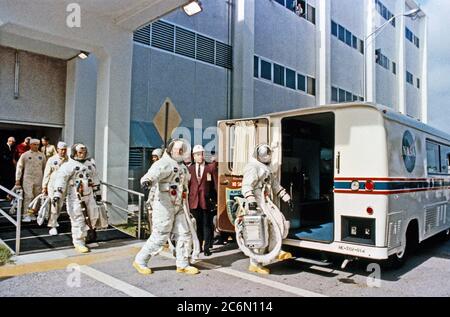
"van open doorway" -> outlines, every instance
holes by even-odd
[[[333,112],[286,118],[282,120],[282,156],[281,183],[292,195],[294,206],[293,210],[282,204],[282,211],[291,224],[289,238],[294,239],[307,240],[330,243],[334,240],[334,203],[333,190],[334,168],[334,132],[335,120]]]

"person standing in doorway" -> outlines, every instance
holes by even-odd
[[[40,150],[43,153],[47,160],[56,155],[57,153],[55,146],[49,143],[49,138],[46,136],[45,136],[41,138],[41,140],[42,146]]]
[[[214,164],[207,164],[205,161],[205,150],[200,144],[193,147],[194,164],[188,167],[191,177],[189,183],[189,207],[196,220],[197,226],[197,234],[201,247],[204,242],[203,251],[205,256],[211,255],[211,249],[213,245],[214,231],[213,219],[217,198],[217,182],[218,174]]]
[[[1,145],[0,152],[0,184],[10,190],[14,186],[15,180],[15,169],[14,160],[15,142],[16,142],[14,137],[9,137],[6,143]],[[6,193],[4,192],[0,192],[0,198],[6,198]]]
[[[31,137],[26,137],[22,143],[18,145],[17,146],[15,150],[14,160],[14,164],[17,164],[18,161],[22,154],[23,154],[29,150],[30,150],[30,143]]]

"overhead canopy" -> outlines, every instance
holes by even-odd
[[[136,147],[141,148],[157,148],[162,146],[163,144],[162,138],[159,135],[153,123],[148,122],[136,121],[131,121],[130,130],[130,148]]]

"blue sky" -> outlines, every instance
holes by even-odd
[[[450,38],[449,34],[450,30],[450,0],[422,0],[418,1],[422,8],[428,17],[428,67],[429,71],[428,86],[429,125],[430,124],[450,134]]]

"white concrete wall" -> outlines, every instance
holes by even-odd
[[[66,62],[62,60],[45,56],[22,51],[19,51],[19,99],[14,99],[15,57],[15,50],[13,49],[0,46],[0,121],[19,121],[22,123],[26,122],[60,126],[64,126],[65,100],[66,68]]]

